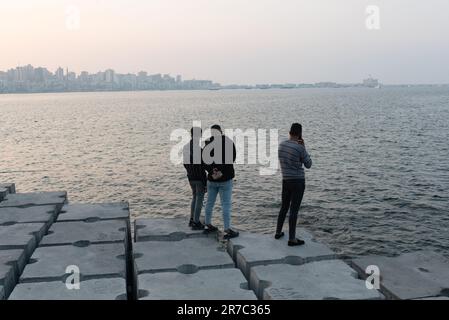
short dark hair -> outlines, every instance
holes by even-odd
[[[298,123],[293,123],[290,130],[290,135],[294,136],[301,137],[302,133],[302,125]]]
[[[220,126],[221,125],[216,124],[212,126],[211,129],[214,129],[220,131],[222,134],[222,130]]]

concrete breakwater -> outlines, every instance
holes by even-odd
[[[66,192],[16,193],[14,184],[0,184],[0,299],[22,300],[31,299],[79,299],[96,300],[136,299],[149,300],[167,299],[210,300],[332,299],[449,299],[449,262],[443,257],[431,252],[415,252],[396,257],[364,257],[345,262],[325,245],[317,241],[305,230],[298,228],[299,236],[307,240],[303,247],[288,247],[285,240],[275,240],[267,235],[242,232],[240,237],[225,242],[218,234],[206,235],[200,231],[193,231],[187,227],[187,219],[138,219],[134,221],[134,235],[131,234],[130,210],[127,203],[97,204],[69,204]],[[380,290],[368,288],[365,281],[367,266],[377,265],[380,272]]]

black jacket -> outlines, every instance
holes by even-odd
[[[187,158],[191,158],[189,160],[184,162],[184,166],[187,172],[187,174],[189,181],[202,181],[205,186],[207,183],[207,176],[205,163],[201,161],[201,164],[194,164],[193,149],[193,140],[191,140],[187,147],[191,150],[190,151],[188,155],[186,155]],[[198,146],[200,153],[200,157],[202,154],[202,149]]]
[[[221,156],[221,161],[212,161],[212,163],[207,163],[206,158],[208,156],[213,158],[215,154],[213,149],[210,148],[214,146],[219,147],[219,143],[214,143],[214,137],[209,138],[206,142],[206,145],[203,151],[203,161],[205,161],[205,166],[208,173],[207,177],[209,181],[218,182],[224,182],[232,179],[235,177],[235,173],[233,164],[236,159],[236,150],[234,142],[230,139],[224,135],[221,136],[222,139],[221,148],[222,149]],[[220,179],[214,180],[212,176],[214,169],[221,171],[223,175]],[[207,156],[207,152],[211,153]]]

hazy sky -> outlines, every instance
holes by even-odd
[[[60,65],[77,72],[85,70],[91,72],[112,68],[121,73],[145,70],[151,73],[181,74],[186,78],[207,78],[223,83],[257,83],[334,81],[341,82],[358,82],[369,74],[379,78],[383,83],[449,83],[449,0],[220,0],[0,0],[0,71],[21,63],[47,67],[53,71]],[[368,5],[377,5],[380,9],[380,30],[368,30],[365,23],[368,15],[365,11]],[[80,10],[79,29],[76,22],[76,12],[72,6]]]

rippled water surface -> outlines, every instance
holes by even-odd
[[[217,122],[228,128],[276,128],[285,137],[292,121],[303,122],[305,141],[315,164],[307,173],[306,191],[299,223],[314,232],[318,239],[327,243],[340,254],[361,255],[374,253],[391,255],[421,249],[435,250],[449,256],[449,90],[442,88],[386,88],[381,90],[357,89],[334,89],[160,92],[84,93],[16,95],[0,95],[0,181],[14,181],[20,192],[68,190],[70,202],[130,201],[133,217],[152,216],[173,217],[187,215],[190,192],[183,167],[173,165],[169,159],[171,149],[176,143],[170,141],[170,133],[176,128],[190,128],[193,120],[201,120],[205,127]],[[273,176],[260,176],[258,165],[238,165],[236,171],[233,217],[235,225],[242,229],[268,233],[272,232],[280,205],[280,173]],[[220,211],[216,210],[215,217],[220,225]]]

